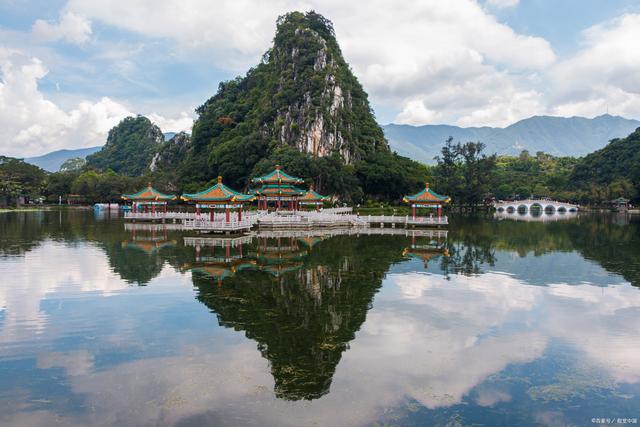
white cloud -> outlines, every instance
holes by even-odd
[[[640,74],[638,70],[640,66],[640,46],[637,42],[640,38],[640,14],[626,14],[611,21],[591,27],[583,32],[583,48],[575,55],[559,63],[551,69],[550,76],[552,84],[554,112],[563,115],[578,115],[593,116],[602,114],[608,109],[609,113],[632,117],[640,117]]]
[[[470,0],[454,0],[445,2],[434,0],[404,2],[400,5],[382,0],[372,0],[364,9],[359,3],[334,0],[255,2],[248,0],[221,0],[212,9],[206,0],[188,0],[181,2],[144,0],[101,2],[70,0],[65,9],[120,28],[150,37],[172,40],[177,44],[173,54],[184,55],[204,52],[220,67],[240,72],[255,64],[272,42],[276,16],[292,10],[317,10],[334,22],[338,39],[349,62],[374,100],[402,112],[397,117],[398,121],[415,124],[436,121],[455,122],[467,124],[507,124],[510,120],[523,118],[532,112],[531,98],[537,97],[528,86],[520,83],[521,75],[543,69],[555,61],[555,55],[548,42],[542,38],[519,34],[506,25],[499,22],[477,2]],[[466,99],[474,100],[463,108],[450,106]],[[491,96],[487,97],[485,86],[491,87]]]
[[[251,0],[219,0],[213,9],[208,0],[117,0],[111,1],[69,0],[62,10],[57,22],[38,20],[33,24],[33,38],[42,41],[62,41],[91,46],[93,60],[105,61],[109,71],[116,74],[114,84],[146,89],[162,97],[162,88],[145,86],[148,82],[134,59],[146,57],[153,43],[161,44],[167,64],[205,59],[216,67],[240,74],[256,63],[271,44],[277,16],[292,10],[317,10],[334,22],[338,40],[346,57],[376,106],[391,115],[395,114],[394,121],[408,124],[447,123],[468,126],[504,126],[534,114],[577,115],[595,116],[607,111],[629,117],[640,117],[640,74],[636,72],[640,63],[640,14],[627,14],[584,31],[582,49],[570,57],[558,59],[549,43],[543,38],[519,33],[496,18],[491,11],[500,8],[517,6],[518,0],[450,0],[414,0],[399,4],[382,0],[372,0],[365,9],[358,3],[339,0],[279,0],[272,2],[258,2]],[[130,100],[127,105],[107,97],[64,109],[50,102],[37,89],[37,83],[46,73],[46,68],[34,59],[32,65],[13,69],[31,90],[32,98],[25,98],[20,112],[0,110],[1,136],[11,136],[12,145],[0,148],[16,155],[38,154],[54,148],[96,145],[103,142],[106,130],[127,113],[143,113],[129,105],[140,107],[142,100]],[[170,118],[150,114],[151,118],[166,131],[190,130],[192,114],[184,112],[190,101],[169,111]],[[92,22],[142,35],[142,40],[131,44],[97,38],[92,44]],[[7,92],[8,79],[4,77],[0,90]],[[212,93],[204,88],[201,101]],[[86,123],[87,129],[75,128]]]
[[[49,71],[39,59],[30,57],[19,51],[0,48],[0,153],[21,157],[41,154],[54,150],[64,148],[69,149],[103,145],[109,130],[125,117],[137,114],[120,102],[104,97],[97,101],[83,100],[67,112],[45,97],[38,87],[38,83]],[[167,118],[154,113],[148,115],[164,129],[166,125],[171,130],[190,130],[192,119],[184,112],[176,119]]]
[[[487,0],[486,4],[492,7],[499,8],[508,8],[517,6],[519,4],[519,0]]]
[[[57,41],[61,40],[69,43],[81,45],[89,41],[92,33],[91,25],[90,21],[80,15],[70,12],[60,13],[59,22],[52,22],[41,20],[36,20],[32,27],[32,32],[37,39],[48,42]]]
[[[166,118],[158,114],[154,113],[147,115],[148,118],[157,125],[165,132],[177,132],[184,131],[190,133],[192,128],[194,119],[188,113],[183,111],[178,118]]]

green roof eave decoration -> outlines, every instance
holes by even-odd
[[[300,199],[301,204],[308,203],[319,203],[325,201],[329,199],[329,198],[330,197],[321,195],[313,190],[308,190]]]
[[[203,191],[196,193],[184,193],[180,198],[185,201],[202,202],[230,202],[234,203],[249,202],[253,200],[256,196],[249,194],[244,194],[236,191],[228,187],[222,183],[222,177],[219,176],[216,184]]]
[[[120,197],[124,200],[139,201],[166,201],[175,200],[178,196],[165,194],[160,192],[151,186],[150,182],[147,187],[141,190],[136,193],[130,194],[124,194]]]
[[[264,184],[259,188],[252,191],[253,194],[257,195],[280,196],[278,195],[287,196],[301,196],[305,194],[305,191],[298,188],[294,186],[286,184],[285,185],[269,184]]]
[[[271,183],[286,184],[300,184],[304,182],[304,180],[300,178],[292,176],[286,173],[281,170],[279,165],[276,165],[276,169],[269,173],[262,176],[258,177],[252,179],[252,183],[265,184]]]
[[[449,203],[452,199],[448,196],[444,196],[439,194],[430,189],[427,182],[424,188],[419,192],[413,195],[404,196],[403,201],[406,203],[414,202],[419,203]]]

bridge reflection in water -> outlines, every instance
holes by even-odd
[[[520,211],[513,211],[509,212],[505,211],[494,213],[494,218],[500,220],[508,219],[512,220],[532,222],[548,222],[559,221],[577,218],[579,213],[575,211],[567,212],[559,212],[557,211],[553,212],[537,210],[533,209],[534,210]]]

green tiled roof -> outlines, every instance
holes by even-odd
[[[222,183],[222,177],[219,176],[217,184],[207,189],[197,193],[186,193],[181,196],[181,199],[185,201],[204,202],[249,202],[255,198],[255,196],[248,194],[244,194],[231,189]]]
[[[432,190],[429,187],[427,182],[424,189],[417,193],[413,195],[405,196],[402,200],[407,203],[411,202],[422,203],[436,202],[447,203],[451,201],[450,197],[437,194]]]
[[[279,165],[277,165],[275,170],[269,173],[262,176],[258,177],[252,179],[252,183],[261,183],[265,184],[272,183],[297,184],[303,183],[304,180],[287,174],[281,170]]]
[[[125,200],[140,201],[167,201],[176,199],[176,195],[168,195],[160,192],[151,186],[150,182],[147,187],[143,189],[136,193],[130,194],[124,194],[120,197]]]

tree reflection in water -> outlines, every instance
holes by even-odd
[[[277,396],[288,400],[315,399],[328,393],[337,364],[360,328],[391,264],[404,260],[403,252],[408,240],[381,236],[366,236],[356,237],[340,236],[322,241],[317,238],[258,239],[247,253],[247,268],[225,275],[223,283],[196,269],[193,274],[193,281],[198,290],[198,299],[215,312],[221,325],[244,331],[247,337],[255,340],[261,353],[270,363]]]

